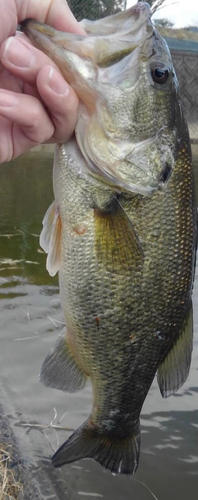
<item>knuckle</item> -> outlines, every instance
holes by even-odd
[[[53,135],[54,131],[54,127],[52,123],[51,122],[47,122],[49,123],[45,126],[45,130],[43,132],[43,138],[41,142],[44,142],[49,140]]]
[[[61,96],[57,94],[56,99],[53,103],[52,109],[53,115],[59,117],[59,118],[64,117],[68,117],[68,115],[75,114],[77,113],[79,102],[77,95],[75,93],[71,87],[70,90],[66,95]]]
[[[31,122],[29,127],[27,127],[28,133],[27,135],[32,138],[35,142],[40,143],[41,143],[49,139],[53,135],[54,131],[54,127],[52,122],[51,121],[49,116],[39,103],[34,105],[36,106],[32,109],[31,118]]]
[[[33,108],[32,106],[31,115],[31,126],[36,130],[40,127],[42,119],[42,111],[41,106],[36,103],[35,104]]]
[[[68,111],[70,114],[71,112],[76,114],[78,110],[79,105],[79,101],[77,96],[73,91],[72,93],[71,91],[70,96],[67,97],[65,104],[65,111],[67,115]]]

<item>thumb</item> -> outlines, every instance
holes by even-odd
[[[59,30],[73,32],[80,34],[85,34],[81,27],[73,15],[66,1],[64,0],[5,0],[0,0],[0,46],[7,37],[15,34],[17,24],[28,18],[33,18],[50,25]]]
[[[50,25],[59,30],[65,31],[69,31],[79,33],[84,33],[82,29],[73,15],[69,7],[67,2],[64,0],[15,0],[17,7],[18,17],[18,21],[21,22],[27,18],[33,18]]]

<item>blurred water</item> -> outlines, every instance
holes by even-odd
[[[194,294],[194,312],[195,334],[193,358],[190,375],[185,385],[178,393],[167,400],[162,400],[155,380],[145,402],[141,418],[142,430],[142,439],[140,463],[138,471],[135,477],[114,476],[90,460],[84,460],[55,471],[49,463],[49,458],[52,453],[69,435],[67,431],[56,431],[45,426],[55,418],[54,424],[63,416],[61,425],[71,428],[77,428],[88,416],[91,406],[91,389],[89,385],[81,392],[72,395],[46,388],[39,383],[37,376],[42,362],[63,327],[63,316],[60,308],[57,278],[50,278],[45,269],[45,256],[39,248],[38,238],[41,228],[41,220],[53,197],[51,180],[52,170],[52,156],[41,160],[33,154],[30,158],[24,157],[0,167],[0,346],[1,380],[1,399],[12,426],[19,439],[25,461],[29,464],[45,498],[50,498],[50,484],[53,488],[54,498],[75,500],[80,499],[102,498],[106,500],[148,500],[153,498],[149,488],[159,500],[176,500],[197,499],[198,479],[198,325],[198,275],[196,275]],[[194,160],[197,191],[198,189],[198,155]],[[43,424],[44,429],[25,427],[27,423]]]

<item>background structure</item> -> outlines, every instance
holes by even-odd
[[[77,20],[81,20],[84,18],[88,19],[93,20],[107,16],[115,13],[126,8],[127,0],[68,0],[68,3]]]

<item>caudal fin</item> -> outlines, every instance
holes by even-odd
[[[60,467],[65,464],[70,463],[83,458],[91,458],[93,459],[107,469],[111,470],[113,473],[132,474],[137,470],[139,457],[140,445],[140,427],[139,423],[134,432],[131,436],[124,438],[110,438],[107,436],[100,434],[96,428],[90,427],[87,420],[83,425],[76,430],[70,437],[57,451],[52,458],[52,464],[56,467]]]

